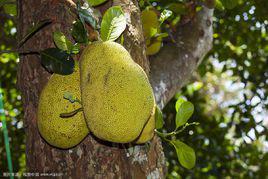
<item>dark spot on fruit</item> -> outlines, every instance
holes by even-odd
[[[104,80],[104,86],[106,86],[108,81],[108,79],[110,75],[111,71],[111,66],[108,71],[104,76],[103,78]]]
[[[90,73],[88,73],[87,76],[87,83],[91,82],[90,81]]]

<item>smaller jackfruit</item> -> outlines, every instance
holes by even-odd
[[[159,52],[160,49],[162,44],[162,38],[160,37],[155,37],[156,35],[161,33],[160,25],[158,19],[157,15],[155,12],[155,11],[148,9],[144,10],[143,10],[141,14],[141,18],[143,26],[143,31],[146,42],[147,49],[146,50],[146,54],[149,55],[153,55]]]
[[[146,39],[150,39],[152,37],[160,30],[159,27],[160,26],[158,20],[157,13],[156,15],[155,11],[148,9],[144,10],[143,10],[141,14],[141,18],[142,22],[144,35]]]
[[[153,55],[159,52],[162,45],[162,38],[159,38],[159,40],[157,39],[153,41],[152,42],[151,44],[147,46],[146,53],[148,55]]]
[[[47,142],[53,146],[60,148],[70,148],[76,145],[82,141],[86,136],[89,132],[82,112],[79,112],[74,115],[70,117],[60,117],[61,114],[68,113],[80,108],[82,106],[76,102],[72,103],[64,98],[65,92],[72,94],[76,98],[80,100],[81,97],[80,92],[80,80],[78,66],[73,73],[69,75],[63,75],[53,74],[49,80],[47,84],[41,93],[39,101],[38,110],[38,118],[37,123],[39,131],[41,135]]]
[[[136,144],[140,144],[145,143],[152,139],[154,135],[155,123],[155,112],[156,108],[154,107],[151,115],[149,119],[145,125],[140,135],[135,142]]]

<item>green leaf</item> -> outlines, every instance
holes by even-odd
[[[186,168],[189,169],[193,168],[195,166],[196,158],[194,150],[190,147],[184,143],[178,140],[174,141],[171,141],[171,144],[175,147],[178,159],[181,165]]]
[[[72,103],[76,102],[75,101],[75,98],[73,96],[70,92],[65,92],[63,98],[70,101]]]
[[[178,112],[178,110],[183,102],[187,101],[181,97],[177,99],[175,106],[176,112]]]
[[[57,48],[49,48],[40,52],[41,56],[41,62],[42,64],[48,71],[53,72],[59,74],[66,75],[71,74],[74,70],[74,61],[70,56],[68,53]]]
[[[221,11],[223,11],[225,9],[221,1],[219,0],[215,0],[215,8]]]
[[[176,129],[185,124],[189,118],[190,118],[194,111],[194,107],[192,103],[187,101],[186,101],[182,103],[178,109],[178,111],[176,115]]]
[[[104,41],[115,41],[121,34],[125,29],[126,27],[126,20],[123,12],[121,7],[119,6],[113,6],[106,11],[103,17],[103,19],[101,25],[101,39]]]
[[[90,5],[93,6],[97,6],[107,1],[108,0],[87,0]]]
[[[161,129],[162,128],[164,124],[163,115],[159,107],[157,105],[156,107],[155,115],[156,125],[156,129]]]
[[[83,24],[80,20],[77,20],[73,25],[72,31],[71,33],[74,38],[76,42],[80,43],[84,43],[87,44],[88,42],[88,35],[86,30]]]
[[[99,20],[101,16],[100,12],[96,9],[95,9],[88,4],[89,3],[84,3],[83,7],[78,4],[77,8],[78,10],[79,17],[83,25],[84,25],[85,22],[89,23],[94,29],[98,29],[100,28],[99,21]]]
[[[70,53],[72,51],[73,45],[71,41],[61,32],[59,31],[57,31],[53,33],[53,38],[54,42],[58,48],[64,51],[66,51]]]
[[[165,11],[164,9],[160,15],[160,20],[159,18],[160,24],[160,25],[173,14],[172,11],[168,10],[165,9]]]
[[[223,6],[228,9],[232,9],[238,5],[238,0],[220,0]]]
[[[28,31],[28,33],[19,41],[18,45],[19,47],[23,45],[26,41],[38,31],[42,28],[51,23],[51,20],[50,19],[46,19],[41,21],[40,21],[32,26]]]
[[[65,92],[63,98],[67,100],[72,103],[77,102],[81,104],[81,101],[73,96],[72,93],[69,92]]]

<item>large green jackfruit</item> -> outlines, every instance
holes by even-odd
[[[82,112],[79,112],[74,115],[70,117],[60,117],[61,114],[68,113],[80,108],[82,105],[76,102],[72,103],[64,98],[64,93],[70,93],[76,98],[80,100],[81,96],[80,91],[80,82],[79,71],[77,67],[74,73],[67,75],[63,75],[53,74],[45,87],[42,92],[39,100],[38,113],[38,120],[37,122],[39,131],[42,137],[50,144],[56,147],[61,148],[70,148],[76,145],[82,141],[86,136],[89,132]]]
[[[133,61],[129,53],[124,47],[117,43],[107,41],[109,42],[97,42],[90,45],[84,50],[80,59],[81,79],[81,94],[84,113],[86,120],[90,130],[96,136],[101,139],[112,142],[121,143],[127,143],[133,141],[138,137],[149,117],[154,106],[154,99],[153,92],[148,79],[145,73],[141,67]]]

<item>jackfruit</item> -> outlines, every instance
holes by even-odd
[[[145,143],[152,139],[154,135],[155,123],[155,107],[154,107],[151,115],[149,119],[145,125],[143,130],[142,131],[140,135],[136,140],[135,142],[136,144],[140,144]]]
[[[85,117],[90,130],[94,135],[103,140],[119,143],[127,143],[133,141],[138,137],[149,117],[154,106],[154,99],[153,92],[148,79],[145,73],[141,67],[133,61],[129,53],[124,47],[117,43],[109,41],[104,42],[96,42],[86,47],[80,59],[81,95],[83,108]]]
[[[38,108],[38,118],[37,123],[39,131],[41,135],[47,142],[53,146],[60,148],[70,148],[76,145],[82,141],[86,136],[89,132],[87,125],[82,112],[79,112],[72,116],[64,118],[60,117],[61,114],[68,113],[80,108],[82,105],[76,102],[72,103],[64,98],[64,95],[66,92],[72,94],[76,98],[80,100],[81,96],[80,91],[80,80],[78,66],[73,73],[69,75],[65,75],[53,74],[49,80],[47,84],[41,93]]]
[[[150,39],[152,37],[158,32],[159,32],[160,28],[159,28],[160,26],[158,20],[157,13],[156,15],[155,11],[148,9],[144,9],[141,14],[141,18],[142,22],[144,35],[146,39]]]
[[[141,16],[142,23],[143,27],[143,31],[146,42],[146,48],[147,46],[146,53],[148,55],[153,55],[159,52],[160,49],[162,44],[162,38],[160,37],[155,37],[156,35],[161,33],[160,25],[158,19],[157,15],[154,10],[146,9],[142,11]]]
[[[146,55],[153,55],[159,52],[161,48],[162,44],[162,38],[157,38],[159,39],[156,39],[150,43],[147,47],[146,51]]]

